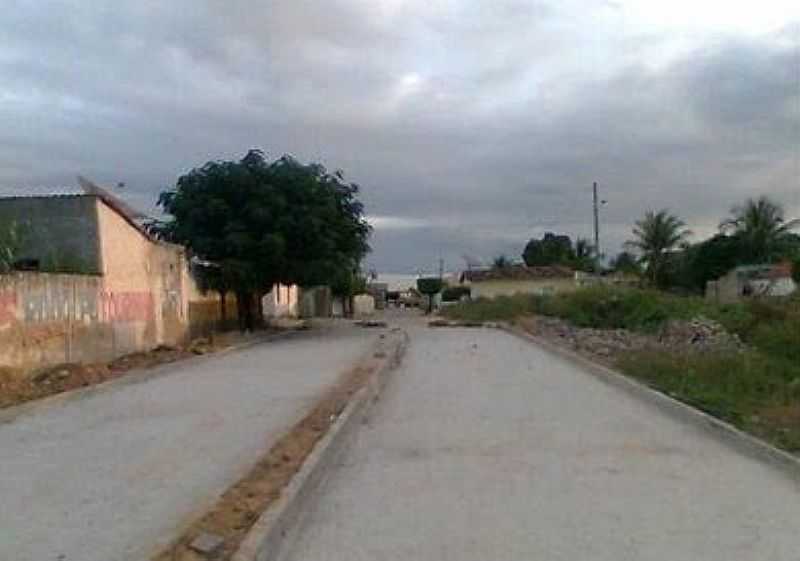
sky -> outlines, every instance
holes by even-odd
[[[800,216],[800,2],[707,0],[385,0],[165,1],[6,0],[0,25],[0,196],[72,191],[79,173],[103,185],[125,184],[116,192],[143,210],[154,212],[157,193],[174,185],[180,175],[213,159],[238,159],[255,146],[275,158],[285,154],[341,170],[358,185],[374,230],[366,266],[387,272],[431,271],[443,258],[448,271],[464,267],[464,256],[487,262],[501,253],[517,258],[528,240],[547,231],[592,237],[592,182],[597,181],[604,204],[600,212],[601,248],[607,255],[619,251],[635,220],[651,209],[667,208],[683,218],[698,239],[713,233],[732,205],[764,193],[782,203],[791,217]]]

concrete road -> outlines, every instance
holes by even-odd
[[[788,476],[737,452],[706,434],[673,418],[526,342],[494,330],[435,330],[419,327],[411,332],[412,343],[403,367],[395,373],[384,396],[307,511],[287,558],[298,561],[422,560],[451,561],[625,561],[784,561],[800,559],[800,488]]]
[[[153,377],[132,376],[76,398],[48,402],[0,425],[0,561],[142,561],[160,546],[169,543],[181,526],[213,504],[217,496],[244,474],[277,438],[303,416],[318,396],[366,350],[377,333],[342,327],[321,335],[305,334],[194,362],[190,365],[167,365]]]

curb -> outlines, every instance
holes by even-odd
[[[60,402],[67,402],[87,398],[125,385],[141,383],[161,376],[169,374],[169,370],[178,366],[191,366],[198,363],[215,359],[259,344],[302,336],[301,334],[314,333],[314,331],[297,331],[293,330],[284,332],[270,334],[232,345],[215,352],[190,357],[156,365],[148,368],[137,368],[126,372],[121,376],[92,385],[58,393],[0,409],[0,425],[11,423],[19,417],[35,413],[40,409],[48,407]]]
[[[777,448],[751,435],[744,432],[730,424],[612,369],[596,363],[573,351],[543,338],[507,325],[500,325],[499,329],[526,341],[534,343],[550,353],[575,364],[609,385],[622,390],[634,397],[648,402],[675,420],[702,430],[711,436],[750,458],[764,462],[780,470],[800,484],[800,458]]]
[[[371,377],[368,383],[355,394],[323,438],[319,440],[304,461],[301,467],[281,493],[280,497],[260,516],[248,533],[231,559],[235,561],[274,561],[279,560],[285,545],[291,540],[301,521],[304,508],[325,479],[348,438],[355,432],[388,382],[388,374],[400,364],[409,343],[408,333],[403,332],[383,363]]]

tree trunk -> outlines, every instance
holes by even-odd
[[[252,308],[254,312],[254,327],[261,329],[265,326],[264,316],[263,309],[263,303],[264,293],[261,291],[256,291],[254,295],[254,302],[252,302]]]
[[[220,300],[219,305],[220,303],[219,313],[220,311],[219,321],[220,329],[225,329],[227,322],[227,318],[226,299],[227,291],[219,291]]]
[[[253,294],[250,292],[237,292],[236,295],[237,302],[238,320],[239,329],[243,332],[248,331],[252,331],[254,327],[253,307],[252,304]]]

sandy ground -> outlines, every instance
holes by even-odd
[[[305,334],[186,364],[178,363],[158,368],[156,375],[130,377],[92,391],[47,401],[14,416],[13,408],[3,412],[0,437],[0,559],[19,561],[131,561],[144,559],[171,541],[177,530],[208,508],[227,487],[239,479],[284,431],[296,423],[323,392],[367,350],[376,333],[356,328],[341,328],[322,334]]]
[[[468,560],[719,561],[739,560],[784,561],[799,558],[800,487],[782,472],[744,456],[688,424],[684,424],[541,349],[502,332],[485,329],[427,329],[419,322],[410,331],[412,341],[404,366],[394,374],[385,395],[330,476],[302,522],[287,558],[299,561]]]

